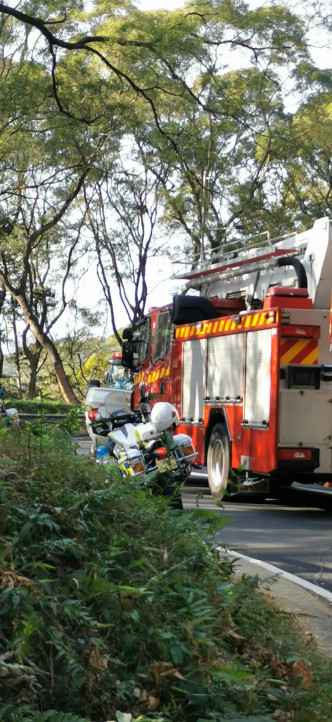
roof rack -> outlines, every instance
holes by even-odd
[[[221,248],[219,252],[211,250],[205,253],[203,259],[201,254],[196,254],[190,262],[187,257],[182,260],[178,260],[177,263],[186,266],[186,270],[173,276],[173,278],[189,278],[193,275],[195,276],[208,270],[212,272],[215,270],[220,270],[220,266],[226,269],[228,265],[236,265],[238,261],[243,266],[246,260],[250,263],[256,258],[259,262],[260,258],[266,251],[270,258],[274,251],[279,251],[278,255],[282,255],[284,249],[285,256],[294,245],[291,240],[296,240],[298,234],[294,232],[281,235],[271,239],[269,231],[259,233],[249,236],[242,240],[236,239],[226,242]],[[253,244],[252,242],[258,238],[262,238],[260,242]],[[296,250],[300,255],[301,249],[300,247]]]

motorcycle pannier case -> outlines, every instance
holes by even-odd
[[[176,452],[179,459],[186,459],[187,461],[192,460],[196,457],[197,453],[193,447],[192,440],[190,436],[185,434],[177,434],[173,436],[173,440],[176,446]]]
[[[139,450],[135,449],[129,449],[126,453],[121,453],[118,462],[121,470],[124,476],[139,476],[145,473],[146,469],[143,456]]]

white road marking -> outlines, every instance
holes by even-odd
[[[277,567],[271,564],[248,556],[241,553],[219,547],[218,550],[231,556],[235,558],[241,558],[251,563],[261,567],[272,573],[272,574],[286,579],[323,598],[332,604],[332,592],[325,589]]]

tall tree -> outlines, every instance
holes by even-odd
[[[12,221],[11,253],[19,243],[24,275],[11,277],[8,256],[3,255],[3,283],[20,305],[38,341],[49,342],[38,329],[27,300],[27,283],[33,276],[33,254],[47,247],[49,233],[68,222],[86,227],[84,212],[95,241],[103,288],[112,312],[113,291],[103,270],[106,247],[113,261],[115,283],[133,319],[143,312],[146,295],[144,275],[145,256],[140,253],[149,236],[142,242],[142,227],[149,214],[140,212],[146,205],[129,183],[128,164],[123,162],[120,179],[118,156],[124,147],[139,148],[142,165],[141,177],[154,177],[163,190],[164,218],[172,230],[181,228],[186,248],[201,255],[203,245],[215,253],[230,233],[260,231],[268,218],[276,232],[293,222],[301,200],[294,195],[301,166],[303,195],[307,195],[317,154],[304,150],[302,163],[288,162],[285,142],[294,136],[300,144],[300,124],[304,128],[307,91],[299,85],[300,69],[311,64],[307,41],[308,15],[292,13],[284,3],[267,5],[252,10],[241,0],[194,0],[180,10],[142,13],[129,3],[119,5],[96,0],[83,10],[80,0],[70,0],[64,16],[59,0],[38,4],[28,0],[22,9],[0,3],[6,49],[3,53],[1,105],[5,117],[0,137],[0,177],[4,190],[0,196],[6,217]],[[127,297],[126,279],[121,261],[124,245],[131,237],[130,246],[138,249],[135,271],[136,295],[133,301]],[[297,124],[286,106],[288,94],[297,89],[299,111]],[[113,221],[122,234],[120,244],[111,228]],[[311,3],[319,19],[319,2]],[[134,219],[138,221],[134,237],[132,233]],[[128,203],[128,192],[135,201]]]
[[[161,204],[161,182],[143,164],[142,159],[131,141],[131,156],[125,160],[125,152],[113,168],[111,173],[106,172],[90,190],[90,196],[87,202],[86,224],[94,239],[98,261],[98,274],[111,314],[112,323],[119,344],[121,340],[115,326],[114,301],[120,299],[129,322],[134,322],[143,315],[147,296],[147,266],[150,256],[155,256],[158,252],[158,237],[155,231]]]
[[[192,90],[198,102],[184,104],[178,97],[170,98],[165,113],[168,123],[177,129],[176,150],[164,138],[157,140],[154,125],[146,124],[139,141],[148,166],[163,183],[166,201],[164,219],[174,233],[181,233],[187,257],[200,256],[203,248],[214,252],[227,240],[240,233],[248,235],[268,229],[276,235],[299,223],[307,226],[309,219],[325,212],[330,194],[330,166],[328,149],[331,143],[329,103],[332,97],[327,92],[328,73],[320,72],[309,63],[308,27],[305,19],[296,18],[282,5],[246,11],[244,5],[229,4],[228,11],[222,2],[218,7],[225,20],[221,28],[211,20],[204,38],[205,47],[205,66],[194,65]],[[315,108],[321,110],[323,133],[313,132],[305,139],[303,132],[310,110],[313,125]],[[308,66],[316,81],[310,85],[298,82]],[[229,34],[236,26],[238,30],[237,38]],[[235,58],[229,50],[238,50]],[[293,98],[292,113],[289,98]],[[170,169],[165,175],[165,166]]]
[[[43,271],[41,275],[37,270],[41,264],[39,257],[44,255],[46,238],[49,243],[51,233],[55,226],[59,227],[60,223],[68,208],[79,193],[88,170],[84,169],[69,192],[66,199],[61,204],[56,211],[50,214],[49,219],[43,220],[37,227],[41,211],[38,207],[39,197],[35,198],[34,206],[28,210],[26,199],[19,195],[15,210],[17,221],[2,240],[0,246],[0,279],[4,287],[21,309],[22,315],[27,325],[34,335],[36,340],[52,361],[55,374],[62,394],[65,400],[72,403],[76,400],[64,371],[60,356],[46,326],[49,298],[52,294],[51,290],[41,286]],[[9,204],[13,205],[13,188],[9,195]],[[47,256],[44,260],[47,267],[48,261]],[[3,203],[8,199],[4,198]]]

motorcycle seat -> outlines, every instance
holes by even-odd
[[[134,412],[119,410],[112,413],[108,418],[108,419],[111,424],[113,429],[118,428],[122,426],[127,423],[133,423],[139,420]]]

